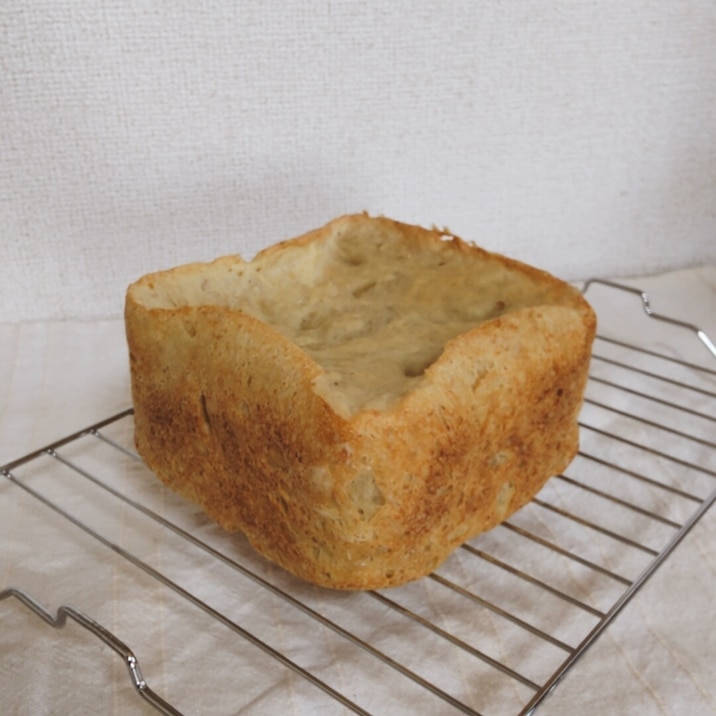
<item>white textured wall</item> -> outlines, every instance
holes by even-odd
[[[441,3],[400,0],[246,2],[178,0],[134,1],[5,0],[0,5],[0,320],[118,315],[127,282],[150,270],[233,252],[249,257],[266,245],[324,223],[338,214],[365,209],[411,222],[445,225],[465,238],[552,270],[566,278],[643,273],[716,260],[716,4],[711,0],[553,0],[465,0]]]

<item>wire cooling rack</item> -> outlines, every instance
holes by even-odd
[[[443,714],[532,714],[564,675],[601,634],[716,499],[716,372],[709,358],[704,365],[675,358],[667,342],[659,351],[602,334],[601,327],[595,345],[583,412],[579,455],[565,472],[551,479],[537,497],[502,525],[464,545],[432,575],[397,589],[343,594],[301,583],[253,553],[241,535],[228,536],[153,478],[133,448],[132,411],[127,410],[0,468],[8,491],[17,492],[36,522],[26,528],[46,537],[47,553],[23,555],[22,584],[0,590],[0,622],[32,635],[17,658],[34,664],[49,649],[49,661],[69,663],[57,678],[71,681],[75,696],[88,689],[96,707],[107,679],[120,686],[113,697],[115,712],[124,713],[121,698],[142,713],[273,714],[289,706],[294,713],[416,713]],[[646,313],[669,327],[671,342],[701,342],[716,358],[716,347],[698,327],[655,314],[645,293],[619,285],[593,280],[610,291],[638,294]],[[65,628],[55,644],[44,644],[46,624]],[[4,670],[30,682],[28,667],[13,662]]]

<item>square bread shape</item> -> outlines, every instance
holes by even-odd
[[[249,262],[233,255],[143,276],[128,288],[125,309],[137,448],[150,469],[167,485],[198,505],[225,530],[242,530],[259,553],[299,577],[319,585],[345,589],[374,589],[397,585],[430,573],[459,545],[506,519],[534,496],[551,476],[564,470],[578,450],[578,423],[596,325],[595,314],[578,290],[540,270],[484,250],[444,232],[362,214],[340,217],[322,228],[267,248]]]

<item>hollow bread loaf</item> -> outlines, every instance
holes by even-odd
[[[396,585],[430,573],[460,544],[500,523],[534,496],[550,476],[564,470],[577,451],[580,410],[596,324],[594,313],[577,290],[537,269],[485,251],[450,234],[363,215],[349,215],[302,236],[271,246],[248,263],[235,255],[144,276],[128,288],[125,311],[138,451],[163,482],[194,502],[226,530],[242,530],[259,553],[303,579],[332,588],[365,589]]]

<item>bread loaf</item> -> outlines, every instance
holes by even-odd
[[[270,247],[248,262],[235,255],[145,276],[128,288],[125,312],[138,449],[151,470],[227,530],[241,530],[262,555],[309,582],[336,588],[363,589],[394,586],[430,573],[461,543],[493,527],[531,499],[550,476],[563,470],[575,455],[578,443],[577,416],[581,405],[595,328],[595,315],[577,290],[539,270],[483,250],[448,233],[362,215],[344,216],[317,230]]]

